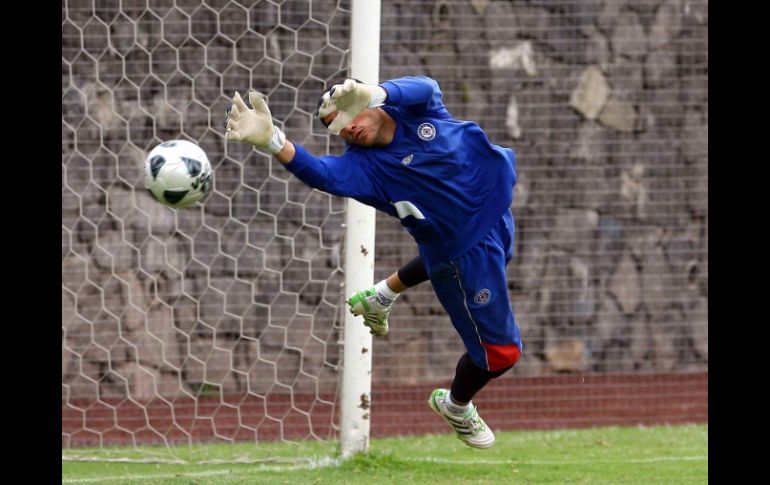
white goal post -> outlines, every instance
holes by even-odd
[[[370,422],[372,351],[372,337],[367,328],[361,324],[360,317],[354,317],[349,313],[345,313],[344,360],[341,411],[341,445],[343,457],[368,450]],[[348,294],[356,289],[370,286],[374,277],[375,233],[375,210],[349,198],[346,219],[345,289]],[[354,0],[352,6],[351,29],[351,76],[373,85],[379,82],[380,14],[380,0]]]

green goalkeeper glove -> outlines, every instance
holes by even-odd
[[[341,84],[334,85],[328,92],[324,93],[318,113],[322,118],[336,111],[339,113],[327,128],[336,135],[362,111],[367,108],[382,106],[387,96],[386,92],[381,86],[364,84],[352,79],[347,79]]]
[[[258,148],[271,154],[277,154],[285,146],[285,134],[273,124],[271,113],[264,100],[262,95],[253,91],[248,94],[249,100],[254,109],[249,109],[237,91],[233,98],[232,108],[227,112],[228,118],[226,122],[226,140],[231,141],[238,141],[251,144]]]

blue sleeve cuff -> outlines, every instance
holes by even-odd
[[[390,81],[387,81],[379,85],[387,92],[386,105],[390,105],[394,106],[399,104],[402,98],[401,89],[397,85]]]

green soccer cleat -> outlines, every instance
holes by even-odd
[[[494,434],[479,415],[476,406],[472,406],[470,410],[461,415],[453,413],[446,407],[446,402],[449,398],[449,390],[445,389],[435,389],[431,394],[428,400],[429,405],[434,412],[441,416],[452,426],[456,433],[457,437],[469,446],[482,449],[491,447],[495,441]]]
[[[385,336],[388,332],[388,317],[391,311],[393,300],[388,300],[379,295],[374,287],[364,290],[359,290],[349,297],[347,303],[350,307],[350,312],[354,315],[364,317],[364,324],[370,328],[370,333],[376,336]]]

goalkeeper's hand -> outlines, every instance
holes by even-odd
[[[386,97],[385,89],[377,85],[369,85],[358,82],[353,79],[347,79],[341,84],[336,84],[326,93],[322,96],[322,100],[318,110],[318,115],[322,118],[336,111],[338,112],[337,116],[330,124],[328,128],[335,136],[362,111],[367,108],[382,106]]]
[[[248,93],[249,100],[254,109],[249,109],[237,91],[232,100],[232,107],[227,111],[226,130],[226,140],[231,141],[238,141],[251,144],[262,150],[272,154],[276,154],[281,151],[285,143],[285,134],[273,124],[271,113],[264,100],[262,95],[253,91]]]

